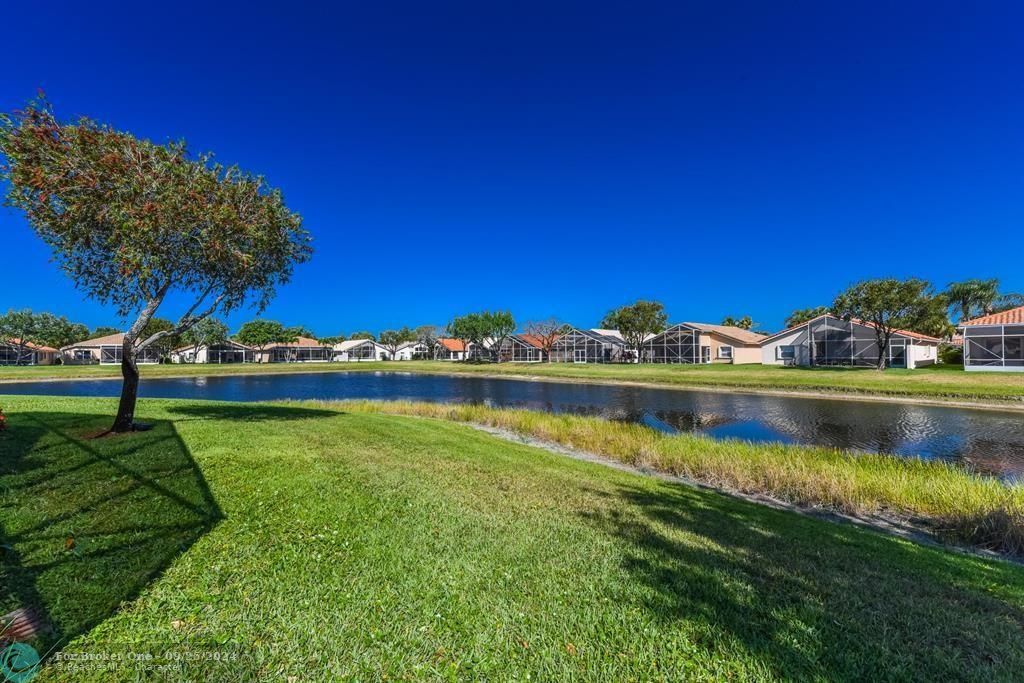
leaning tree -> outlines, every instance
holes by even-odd
[[[58,121],[47,102],[38,99],[14,114],[0,116],[0,152],[6,160],[0,174],[9,183],[6,203],[24,211],[33,230],[49,245],[58,264],[88,296],[115,307],[120,316],[133,320],[123,338],[121,369],[124,378],[119,409],[110,431],[123,432],[138,428],[134,420],[139,376],[137,353],[169,336],[181,335],[214,312],[225,314],[249,303],[262,311],[278,287],[289,280],[295,264],[307,261],[311,254],[310,236],[302,227],[302,217],[286,208],[280,190],[268,187],[263,178],[214,162],[211,154],[190,155],[184,142],[155,143],[85,118],[70,122]],[[190,301],[172,327],[145,336],[142,332],[172,292]]]

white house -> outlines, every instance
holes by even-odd
[[[332,360],[340,362],[359,362],[389,360],[390,352],[382,345],[370,339],[352,339],[335,344],[333,348]]]
[[[256,351],[255,355],[258,362],[327,362],[331,360],[333,351],[332,347],[321,343],[315,339],[299,336],[294,342],[278,343],[268,346],[262,351]]]
[[[255,350],[234,340],[226,340],[221,343],[210,345],[186,346],[173,350],[170,355],[171,363],[210,363],[214,364],[245,363],[255,362]]]
[[[830,366],[876,367],[878,363],[878,348],[874,325],[867,321],[855,320],[845,321],[828,313],[765,338],[760,342],[762,363],[767,365]],[[886,360],[886,366],[911,369],[937,363],[939,339],[907,330],[898,330],[891,338]]]
[[[433,357],[433,353],[431,349],[419,341],[406,342],[399,346],[395,355],[395,360],[414,360],[429,359]]]
[[[120,364],[122,360],[124,333],[117,333],[85,341],[60,348],[64,364],[71,365],[102,364]],[[137,353],[137,363],[142,364],[152,364],[159,363],[160,359],[159,351],[154,346],[150,346]]]
[[[1024,372],[1024,306],[1006,311],[988,315],[962,322],[957,326],[962,330],[964,345],[964,366],[967,371]]]

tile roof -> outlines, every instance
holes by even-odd
[[[965,321],[960,322],[958,326],[1020,324],[1024,324],[1024,306],[1020,306],[1009,310],[991,314]]]
[[[97,347],[107,345],[120,345],[123,343],[124,333],[115,333],[115,334],[103,336],[86,340],[62,347],[62,350],[74,348],[82,348]]]
[[[465,352],[465,343],[460,340],[449,338],[440,338],[436,341],[448,350],[454,352]]]
[[[26,342],[22,345],[20,339],[14,338],[10,338],[3,342],[5,343],[17,346],[23,346],[29,349],[36,351],[50,352],[57,353],[58,349],[43,345],[36,344],[32,342]]]
[[[525,334],[520,334],[515,336],[521,341],[538,349],[543,349],[544,345],[544,341],[539,335]]]
[[[706,332],[716,333],[742,343],[747,344],[759,344],[767,335],[755,332],[745,329],[733,326],[711,324],[690,322],[684,324]]]
[[[267,348],[268,350],[274,348],[287,348],[310,347],[320,348],[321,347],[326,347],[317,340],[306,337],[300,336],[293,342],[287,342],[271,344]]]

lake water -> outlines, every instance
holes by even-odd
[[[693,432],[716,438],[737,438],[751,441],[825,445],[862,451],[912,455],[956,462],[972,470],[1009,479],[1024,476],[1024,413],[878,402],[837,400],[605,385],[377,372],[339,372],[323,373],[143,379],[140,392],[143,397],[252,401],[291,399],[402,399],[441,402],[464,402],[505,407],[517,407],[600,416],[610,419],[639,422],[661,430]],[[61,381],[0,384],[0,393],[84,396],[118,396],[120,380]]]

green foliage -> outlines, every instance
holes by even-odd
[[[25,344],[30,343],[58,349],[89,337],[88,329],[85,325],[71,322],[65,317],[45,312],[35,314],[29,309],[11,310],[0,316],[0,339],[20,342],[26,359],[31,355]]]
[[[962,366],[964,361],[964,354],[963,347],[956,344],[942,343],[938,350],[938,358],[941,363],[949,365]]]
[[[140,338],[149,338],[160,333],[167,333],[162,336],[160,336],[151,344],[159,353],[162,358],[166,357],[172,350],[180,346],[182,342],[182,336],[175,333],[175,324],[171,321],[167,319],[158,317],[152,317],[141,331]]]
[[[943,325],[948,325],[945,313],[946,301],[943,297],[934,295],[928,282],[918,279],[899,280],[894,278],[883,278],[859,282],[837,296],[832,306],[834,313],[845,320],[856,319],[867,321],[874,325],[879,354],[879,370],[885,367],[888,348],[892,335],[899,329],[920,332],[926,334]]]
[[[295,265],[309,259],[312,249],[300,216],[286,208],[280,190],[267,187],[262,177],[216,163],[208,152],[191,158],[184,141],[159,145],[83,117],[72,123],[58,122],[47,102],[39,100],[10,115],[0,115],[0,153],[6,158],[0,177],[7,182],[6,204],[23,210],[32,229],[50,248],[56,262],[86,295],[117,310],[122,317],[136,316],[125,333],[122,398],[112,429],[118,433],[132,429],[139,377],[135,361],[138,351],[167,337],[179,336],[200,320],[218,311],[225,313],[250,303],[263,311],[278,286],[289,281]],[[195,297],[173,328],[138,337],[172,290]]]
[[[785,325],[788,328],[803,324],[820,316],[830,313],[831,309],[827,306],[818,306],[816,307],[801,309],[797,309],[786,318]]]
[[[377,341],[389,351],[392,361],[396,358],[399,347],[408,342],[416,341],[417,337],[415,332],[407,327],[403,327],[397,330],[385,330],[381,332]]]
[[[212,317],[208,317],[198,322],[182,336],[182,342],[186,345],[192,346],[196,350],[204,346],[208,347],[223,343],[228,339],[229,331],[228,326],[222,321]]]
[[[350,334],[346,337],[350,340],[361,339],[368,339],[374,341],[378,340],[377,339],[376,335],[371,332],[363,330],[365,331],[357,331]]]
[[[289,280],[294,265],[309,259],[311,248],[300,217],[286,208],[279,190],[267,188],[262,178],[213,162],[210,153],[191,158],[183,141],[159,145],[83,117],[71,124],[58,122],[47,102],[35,101],[16,114],[0,116],[0,151],[8,160],[2,177],[8,181],[7,203],[24,211],[32,228],[51,248],[57,261],[79,288],[96,300],[113,305],[123,317],[139,310],[144,302],[161,301],[171,288],[197,292],[216,301],[216,307],[227,312],[250,300],[264,307],[278,285]]]
[[[295,342],[297,337],[280,323],[276,321],[258,319],[244,323],[234,337],[241,343],[257,349],[261,352],[273,344]]]
[[[659,302],[641,300],[631,305],[623,306],[608,313],[600,324],[602,328],[619,330],[627,344],[635,352],[639,353],[647,336],[653,334],[657,334],[663,331],[667,324],[667,315],[664,310],[664,306]]]
[[[972,279],[950,283],[945,290],[944,294],[952,314],[958,315],[961,321],[990,314],[1018,306],[1024,305],[1024,295],[1013,293],[999,293],[999,279],[993,278],[988,280]]]
[[[115,327],[107,326],[98,326],[90,333],[86,339],[93,339],[120,333],[122,330]]]
[[[485,342],[489,341],[497,345],[515,330],[516,325],[513,316],[507,311],[491,312],[487,311],[467,314],[456,318],[449,324],[447,331],[449,336],[462,341],[468,345],[472,344],[475,348],[477,354],[483,353],[485,348]]]
[[[734,327],[745,330],[750,330],[754,328],[755,324],[750,316],[744,316],[741,318],[736,318],[728,316],[721,321],[721,325]]]
[[[37,323],[38,327],[37,338],[41,344],[58,349],[89,338],[89,330],[84,324],[71,322],[65,317],[43,312],[38,315]]]

